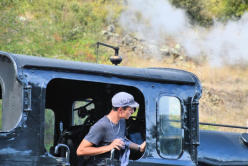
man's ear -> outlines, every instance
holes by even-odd
[[[124,109],[121,107],[119,107],[117,110],[118,114],[119,113]]]

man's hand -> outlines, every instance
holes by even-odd
[[[112,140],[114,141],[109,145],[111,149],[110,150],[114,149],[114,148],[118,150],[119,150],[125,146],[124,142],[120,139],[114,139],[116,140]]]
[[[144,152],[146,147],[146,141],[144,141],[140,146],[140,152]]]

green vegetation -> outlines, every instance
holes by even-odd
[[[206,10],[208,10],[218,19],[223,21],[227,21],[231,19],[239,19],[244,13],[248,11],[248,1],[246,0],[212,0],[208,2],[207,1],[207,4],[205,0]]]
[[[205,125],[200,125],[200,130],[212,130],[216,131],[218,128],[219,130],[219,128],[215,126]]]
[[[0,50],[10,52],[37,56],[52,57],[64,59],[87,61],[95,61],[95,43],[102,40],[101,30],[107,25],[108,7],[109,5],[113,6],[115,5],[114,1],[103,2],[104,0],[87,1],[75,0],[52,0],[54,1],[46,0],[35,1],[29,0],[2,0],[0,3],[1,16],[0,17],[1,22],[0,27]]]
[[[173,4],[177,7],[185,9],[187,14],[188,15],[190,19],[192,24],[198,24],[202,26],[209,26],[213,24],[213,20],[211,16],[207,15],[209,14],[205,12],[204,11],[206,7],[206,6],[201,2],[205,0],[170,0],[172,4]]]
[[[44,138],[44,142],[46,150],[49,151],[50,147],[53,146],[53,142],[54,138],[53,139],[54,133],[54,131],[55,119],[53,111],[49,109],[46,109],[45,112],[45,126],[44,131],[45,129]]]
[[[0,27],[0,50],[10,52],[37,56],[52,57],[62,59],[68,59],[72,60],[96,62],[95,47],[95,43],[98,41],[104,41],[101,31],[110,23],[116,23],[119,15],[123,8],[122,4],[123,0],[115,1],[117,0],[63,0],[41,0],[37,1],[31,0],[0,0],[0,9],[1,13],[0,18],[1,22]],[[234,18],[240,18],[248,8],[248,0],[170,0],[171,3],[177,7],[184,8],[191,20],[192,24],[198,24],[204,26],[211,26],[214,19],[225,21]],[[100,61],[105,64],[107,54],[102,53]]]
[[[248,1],[246,0],[170,0],[172,4],[173,4],[177,7],[181,8],[186,9],[187,13],[193,24],[198,24],[202,26],[207,26],[207,27],[212,25],[214,20],[217,20],[225,22],[231,19],[239,19],[247,10],[248,12]]]

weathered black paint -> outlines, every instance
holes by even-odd
[[[199,147],[199,156],[198,160],[202,163],[208,163],[212,165],[231,165],[235,166],[242,165],[248,165],[248,146],[244,144],[242,140],[241,139],[241,134],[239,133],[220,132],[214,131],[201,131],[200,134],[200,139],[201,143]]]

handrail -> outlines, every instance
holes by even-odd
[[[220,124],[208,123],[201,122],[198,124],[202,125],[215,126],[221,127],[234,128],[244,129],[248,129],[248,127],[241,126],[227,125]]]
[[[62,147],[66,148],[66,164],[64,165],[69,166],[70,166],[70,160],[69,162],[70,158],[70,151],[69,147],[65,144],[58,144],[57,146],[56,144],[55,150],[55,154],[58,154],[58,149]]]

